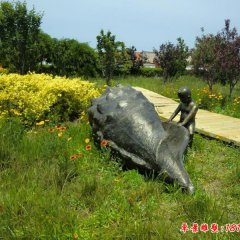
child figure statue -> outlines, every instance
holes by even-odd
[[[198,107],[196,103],[192,100],[191,96],[191,92],[189,88],[187,87],[181,87],[178,91],[178,96],[181,102],[180,103],[177,108],[172,115],[169,120],[170,121],[171,121],[176,117],[179,112],[181,112],[180,119],[180,120],[178,123],[179,126],[183,126],[188,129],[188,130],[190,134],[189,146],[192,147],[193,136],[195,131],[195,117],[198,110]]]

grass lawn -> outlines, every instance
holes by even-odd
[[[131,239],[168,239],[238,239],[240,229],[232,224],[240,224],[239,198],[240,194],[240,165],[239,160],[240,148],[226,145],[221,142],[205,138],[199,135],[195,135],[193,146],[187,153],[185,166],[196,188],[196,192],[193,196],[182,192],[178,186],[164,183],[161,179],[154,179],[140,174],[134,170],[124,171],[118,161],[111,159],[108,148],[98,148],[94,145],[89,124],[85,121],[73,123],[63,123],[59,127],[49,121],[42,126],[37,126],[30,130],[26,130],[16,119],[0,121],[0,239],[82,239],[86,240]],[[185,81],[180,79],[174,88],[163,86],[159,80],[149,79],[148,85],[144,86],[144,80],[134,78],[121,80],[122,83],[145,87],[156,92],[168,91],[174,92]],[[186,233],[179,231],[185,222],[189,229]],[[199,82],[188,87],[199,88],[206,86]],[[211,233],[211,228],[215,230],[218,225],[218,233]],[[197,225],[198,233],[192,233]]]
[[[211,224],[216,223],[225,228],[226,224],[239,223],[240,216],[239,203],[240,186],[239,184],[240,176],[238,159],[240,152],[239,148],[230,147],[214,140],[208,140],[196,134],[194,142],[194,148],[187,153],[186,160],[186,167],[197,190],[194,196],[185,194],[176,186],[163,183],[163,181],[141,175],[133,170],[124,172],[117,162],[110,159],[108,150],[104,148],[101,151],[95,147],[91,138],[89,124],[65,124],[66,130],[62,131],[58,130],[52,126],[39,127],[27,133],[20,124],[14,121],[7,122],[1,122],[0,147],[1,168],[0,177],[0,235],[2,239],[163,239],[236,239],[239,233],[222,233],[200,232],[195,234],[190,231],[184,234],[180,230],[183,223],[187,223],[189,228],[195,223],[202,224],[207,222],[210,230]],[[84,143],[87,138],[91,139],[89,143]],[[86,150],[87,145],[91,146],[91,150]]]
[[[173,98],[174,100],[178,100],[177,92],[180,87],[184,86],[188,86],[191,90],[193,99],[199,104],[200,108],[208,110],[214,112],[227,115],[234,117],[240,118],[240,84],[236,85],[234,89],[232,98],[229,100],[229,89],[228,85],[224,86],[219,84],[215,84],[213,88],[213,93],[209,92],[207,84],[198,78],[193,76],[183,76],[181,77],[164,83],[162,78],[131,77],[121,78],[113,80],[112,84],[114,85],[118,83],[125,85],[129,84],[129,85],[141,87],[155,92],[167,97]],[[103,84],[105,80],[99,79],[98,84]]]

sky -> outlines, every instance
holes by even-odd
[[[116,41],[123,41],[127,47],[135,46],[138,51],[152,51],[153,48],[158,49],[161,44],[168,42],[177,43],[176,39],[179,37],[183,38],[185,42],[190,48],[194,47],[197,36],[201,36],[201,27],[203,27],[206,33],[211,33],[215,34],[224,28],[224,19],[231,19],[231,27],[236,27],[240,34],[240,0],[25,0],[29,9],[35,8],[36,13],[43,13],[41,28],[52,37],[60,39],[65,38],[75,39],[81,42],[87,42],[91,47],[96,48],[96,37],[102,28],[105,32],[109,31],[116,36]]]

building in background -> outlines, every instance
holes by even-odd
[[[142,51],[141,53],[143,61],[143,66],[147,68],[154,68],[159,67],[158,64],[156,64],[154,60],[155,56],[155,53],[154,52],[146,51]]]

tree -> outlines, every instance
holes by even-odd
[[[95,38],[97,38],[97,47],[99,59],[99,65],[102,72],[103,77],[105,77],[107,85],[110,85],[110,81],[112,78],[113,74],[117,72],[120,73],[127,72],[130,67],[130,60],[127,54],[126,47],[125,49],[125,44],[122,42],[116,41],[115,35],[114,35],[109,31],[105,34],[103,30],[101,30],[99,35]]]
[[[162,68],[163,72],[163,76],[166,82],[167,78],[168,79],[177,75],[180,75],[184,73],[187,65],[188,48],[185,44],[183,39],[179,38],[176,40],[178,41],[177,45],[175,45],[170,42],[160,45],[159,50],[154,49],[156,63]]]
[[[39,35],[38,44],[38,53],[37,60],[39,65],[38,68],[38,72],[42,72],[51,73],[53,70],[53,66],[54,48],[54,39],[49,35],[41,31]]]
[[[196,42],[196,46],[195,50],[193,54],[193,60],[194,68],[196,73],[200,73],[207,82],[209,87],[210,91],[212,91],[214,83],[219,82],[224,83],[229,83],[229,95],[231,98],[233,90],[240,78],[240,37],[237,32],[236,28],[230,29],[230,20],[225,20],[225,27],[222,31],[215,35],[211,34],[205,35],[203,33],[202,37],[197,37]]]
[[[213,89],[213,85],[217,82],[218,78],[218,73],[216,61],[216,47],[218,44],[218,40],[215,36],[211,34],[205,35],[203,33],[202,37],[197,37],[196,40],[196,46],[193,52],[192,56],[192,60],[194,67],[194,71],[196,74],[201,76],[207,83],[210,91],[211,93]]]
[[[229,97],[231,98],[233,90],[240,78],[240,37],[237,32],[236,28],[230,29],[230,20],[228,19],[226,20],[225,21],[225,27],[221,32],[217,34],[216,38],[218,39],[219,45],[217,46],[216,63],[217,64],[219,73],[223,76],[227,83],[229,83]]]
[[[177,54],[176,63],[176,67],[179,75],[184,74],[186,70],[187,64],[187,58],[189,55],[189,49],[186,45],[183,39],[182,38],[178,38],[177,41],[178,42],[176,46],[176,56]]]
[[[97,73],[97,55],[95,51],[85,43],[80,43],[76,40],[72,39],[62,39],[60,40],[54,39],[53,48],[53,52],[52,63],[55,69],[55,74],[63,76],[78,76],[91,77],[95,77]]]
[[[115,61],[116,61],[114,73],[116,75],[124,76],[129,73],[131,66],[131,61],[128,54],[127,50],[124,43],[122,42],[117,42],[117,45],[115,57]]]
[[[39,35],[42,15],[38,13],[33,9],[29,11],[27,9],[26,3],[21,3],[20,1],[13,3],[6,1],[0,2],[0,62],[11,71],[16,71],[24,75],[27,71],[31,71],[35,69],[37,64],[37,43]]]
[[[132,47],[127,49],[127,52],[131,61],[130,73],[133,74],[138,74],[141,67],[143,67],[143,60],[141,56],[137,54],[137,50],[133,45]]]

